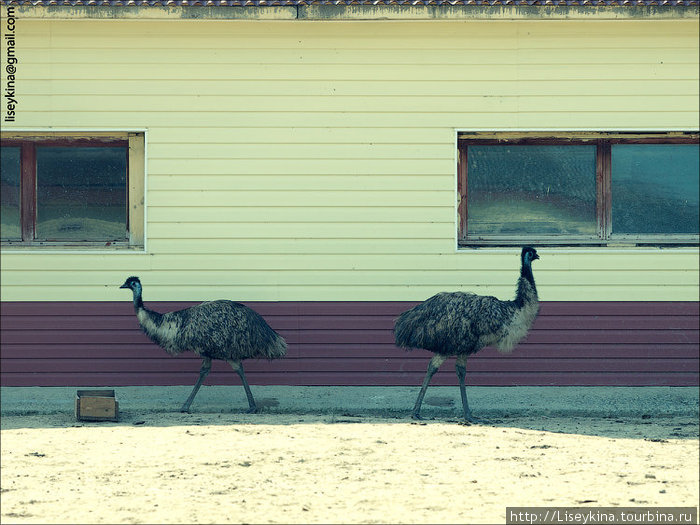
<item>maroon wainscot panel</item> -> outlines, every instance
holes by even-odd
[[[468,385],[651,385],[698,386],[698,302],[544,302],[530,335],[511,355],[502,355],[489,347],[468,360]],[[198,376],[200,361],[192,352],[171,358],[140,331],[130,302],[2,302],[1,327],[0,381],[3,386],[81,386],[192,385]],[[264,385],[421,385],[430,353],[419,349],[409,353],[394,347],[392,329],[395,318],[416,302],[247,302],[289,341],[288,358],[271,362],[254,360],[244,362],[250,384]],[[239,384],[239,378],[226,363],[215,362],[205,384]],[[452,359],[443,365],[430,384],[457,385]],[[146,306],[161,312],[187,307],[195,303],[153,302]]]

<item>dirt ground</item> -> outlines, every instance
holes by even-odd
[[[488,425],[466,426],[445,418],[416,423],[405,417],[362,417],[342,415],[132,413],[117,423],[78,423],[71,415],[3,416],[1,436],[1,523],[505,523],[505,506],[697,506],[698,496],[698,419],[689,417],[597,419],[571,418],[518,418],[495,420]]]

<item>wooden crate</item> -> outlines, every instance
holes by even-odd
[[[76,418],[81,421],[118,421],[119,411],[119,406],[115,396],[115,390],[77,390],[76,403],[75,410]]]

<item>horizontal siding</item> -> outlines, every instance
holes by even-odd
[[[330,301],[341,300],[347,297],[362,297],[366,300],[382,301],[389,297],[413,297],[420,294],[425,298],[444,289],[445,286],[404,284],[378,286],[374,284],[352,284],[352,290],[347,290],[349,280],[339,280],[332,283],[320,284],[316,283],[292,285],[276,282],[273,274],[262,283],[248,283],[242,275],[240,281],[232,285],[211,287],[210,297],[202,298],[209,300],[223,297],[246,301],[250,298],[269,301],[279,301],[292,296],[304,301],[325,300]],[[576,296],[586,300],[617,301],[620,297],[641,302],[648,295],[633,286],[603,286],[591,284],[587,286],[576,287],[571,286],[557,294],[549,293],[539,295],[549,301],[555,296]],[[89,284],[64,285],[59,283],[52,285],[31,285],[23,286],[20,293],[14,294],[17,298],[21,296],[41,297],[46,300],[60,302],[67,297],[84,295],[88,297],[96,287]],[[202,286],[174,286],[169,284],[150,290],[149,298],[156,296],[163,300],[178,300],[185,296],[202,296]],[[659,299],[666,299],[670,297],[691,297],[697,294],[694,287],[685,285],[668,285],[660,287]],[[513,298],[514,286],[471,287],[474,292],[494,295],[504,298]],[[122,275],[120,279],[101,286],[105,289],[104,297],[123,297],[124,293],[114,294],[108,288],[122,283],[126,275]],[[9,301],[9,292],[4,298]]]
[[[95,296],[108,300],[124,300],[128,293],[118,288],[129,275],[138,275],[144,284],[144,296],[148,300],[218,299],[284,301],[290,296],[298,300],[347,300],[354,297],[378,301],[389,298],[420,300],[443,290],[461,290],[493,295],[505,299],[513,297],[518,271],[518,250],[478,250],[467,254],[439,253],[441,239],[428,237],[435,225],[407,223],[427,235],[419,240],[406,231],[404,239],[388,239],[381,236],[388,224],[365,222],[365,227],[373,230],[372,236],[361,239],[349,237],[348,223],[313,224],[309,229],[316,232],[335,232],[338,238],[314,237],[305,230],[303,223],[283,225],[281,232],[296,229],[296,238],[286,239],[269,224],[267,237],[253,237],[245,223],[227,225],[236,237],[224,239],[227,253],[217,255],[226,227],[220,223],[205,238],[187,242],[187,253],[179,253],[184,241],[174,237],[157,242],[161,252],[150,256],[69,254],[36,256],[3,255],[3,301],[17,301],[30,296],[58,302],[74,296],[87,300]],[[653,290],[658,301],[676,298],[697,299],[699,273],[697,252],[668,250],[630,251],[572,250],[542,249],[534,269],[540,297],[544,301],[561,300],[574,296],[582,300],[616,301],[622,298],[643,302]],[[428,246],[439,252],[432,255],[421,253]],[[266,252],[272,243],[276,246],[274,252]],[[185,229],[195,228],[195,223],[189,223]]]
[[[155,255],[144,258],[125,256],[134,271],[179,271],[195,269],[225,270],[233,273],[237,270],[274,270],[283,266],[289,270],[306,270],[313,268],[324,270],[409,270],[420,268],[436,271],[468,270],[484,275],[491,271],[503,274],[506,281],[515,287],[519,266],[519,252],[516,248],[504,250],[481,249],[455,257],[447,257],[442,254],[423,254],[408,242],[401,257],[391,258],[381,253],[353,253],[349,250],[334,250],[335,245],[329,242],[326,253],[286,252],[287,245],[267,253],[242,253],[206,254],[206,267],[203,255],[192,250],[182,254],[172,254],[165,258]],[[543,256],[535,262],[534,272],[537,282],[549,272],[557,270],[576,274],[588,272],[606,272],[623,270],[643,273],[650,269],[659,272],[686,272],[692,285],[693,264],[697,261],[697,250],[688,250],[683,253],[667,250],[672,255],[653,250],[639,251],[629,250],[634,256],[630,257],[627,252],[607,253],[596,250],[576,250],[565,254],[562,250],[542,248],[537,251]],[[104,279],[124,269],[124,261],[112,255],[89,256],[81,253],[56,256],[61,265],[53,269],[58,277],[69,269],[82,272],[93,270],[95,261]],[[46,262],[39,257],[9,258],[4,269],[15,271],[47,271]],[[117,300],[124,300],[124,291],[116,289]],[[144,293],[148,294],[150,280],[144,280]],[[191,273],[190,277],[206,279]],[[312,246],[312,239],[303,248]]]
[[[570,64],[636,64],[649,63],[649,59],[670,64],[693,63],[698,57],[698,49],[681,47],[691,31],[672,36],[638,35],[632,35],[629,30],[615,42],[619,46],[623,38],[635,37],[643,44],[644,54],[624,55],[625,46],[607,48],[605,53],[596,52],[593,45],[589,48],[594,54],[572,54],[569,48],[537,48],[533,40],[521,39],[517,44],[511,39],[509,48],[496,49],[505,42],[479,34],[480,41],[472,43],[479,53],[466,53],[455,43],[454,47],[439,47],[442,42],[432,37],[431,49],[416,48],[415,44],[407,49],[408,53],[398,54],[390,48],[391,40],[387,34],[378,47],[365,49],[361,45],[379,40],[366,37],[354,42],[333,42],[329,48],[318,47],[324,42],[319,37],[285,48],[263,46],[275,44],[274,34],[282,28],[277,28],[270,37],[256,41],[255,53],[228,53],[223,50],[229,50],[242,40],[254,41],[252,35],[230,34],[216,42],[218,49],[198,49],[183,47],[181,40],[169,47],[178,53],[165,55],[160,59],[139,49],[110,47],[103,38],[91,49],[81,48],[80,62],[75,56],[76,48],[65,38],[53,45],[51,58],[43,53],[46,43],[33,39],[22,47],[30,63],[63,63],[102,64],[106,61],[113,64],[150,63],[157,65],[181,63],[188,60],[201,64],[235,65],[284,64],[336,64],[340,59],[350,64],[397,65],[490,65],[494,63],[514,65]],[[265,85],[262,90],[243,94],[268,94],[280,92],[265,91]],[[74,94],[67,90],[61,90],[59,85],[55,94]],[[179,82],[191,82],[194,87],[197,80],[175,79]],[[194,44],[207,41],[200,34]],[[677,47],[676,51],[670,58],[666,51]],[[124,93],[115,89],[106,94],[119,94]],[[469,30],[473,33],[477,25],[472,24]],[[277,41],[281,45],[293,43],[288,39],[285,43]],[[324,94],[319,91],[305,94]],[[493,47],[484,49],[483,43]],[[133,81],[136,86],[141,81]],[[138,38],[146,37],[142,33]],[[440,50],[436,56],[434,50]],[[416,25],[410,24],[412,30]]]
[[[658,99],[657,111],[649,111],[649,106],[628,111],[607,111],[580,105],[578,111],[565,110],[543,113],[541,108],[533,107],[515,112],[505,109],[498,111],[480,111],[478,106],[470,110],[462,107],[444,113],[408,112],[308,112],[302,109],[283,112],[245,112],[245,106],[237,106],[237,110],[224,109],[206,112],[200,110],[178,114],[178,123],[188,130],[199,127],[205,122],[214,127],[225,127],[233,123],[244,124],[243,129],[280,127],[289,128],[302,126],[315,127],[365,127],[369,121],[377,121],[380,125],[388,128],[403,127],[416,127],[425,132],[434,131],[446,138],[445,131],[462,128],[479,129],[517,129],[525,131],[529,129],[631,129],[693,129],[697,124],[697,113],[691,109],[670,110],[662,103],[670,97],[665,94]],[[98,108],[88,113],[78,113],[71,111],[37,111],[30,108],[23,110],[22,121],[29,122],[28,126],[42,127],[48,125],[56,128],[69,126],[71,115],[75,119],[72,127],[80,129],[101,129],[106,121],[114,128],[122,129],[173,126],[173,111],[150,112],[133,111],[128,108],[113,112],[104,112]],[[630,80],[626,87],[631,90],[636,83]],[[546,103],[548,99],[544,97],[541,102]]]
[[[473,385],[698,385],[699,309],[697,302],[545,302],[528,338],[511,355],[501,355],[489,347],[468,361],[468,382]],[[201,360],[189,352],[173,359],[146,338],[139,329],[130,302],[68,303],[3,302],[0,327],[2,331],[1,382],[3,386],[73,386],[190,385],[195,381]],[[246,372],[252,384],[315,385],[420,385],[431,353],[421,350],[407,352],[394,346],[392,329],[395,318],[416,302],[381,302],[249,302],[289,343],[288,357],[272,362],[257,360],[246,361]],[[238,378],[225,363],[216,362],[206,384],[238,384]],[[434,385],[457,384],[451,361],[434,377]],[[148,304],[161,312],[187,307],[193,303],[165,302]]]
[[[536,21],[316,23],[239,21],[49,20],[25,19],[17,27],[21,100],[14,128],[147,129],[146,254],[1,253],[2,301],[121,301],[125,292],[116,288],[128,275],[137,274],[144,280],[147,299],[162,302],[228,297],[246,301],[417,301],[442,290],[466,289],[511,298],[518,269],[517,249],[456,253],[456,172],[455,129],[693,129],[698,122],[698,21]],[[696,250],[542,250],[535,273],[543,301],[696,301],[699,269]]]
[[[314,285],[341,286],[345,283],[357,286],[382,285],[389,286],[401,286],[410,283],[415,286],[448,287],[453,282],[460,282],[464,287],[475,290],[486,286],[504,288],[508,290],[505,295],[512,295],[515,288],[515,279],[513,275],[493,272],[480,276],[472,270],[463,269],[439,270],[392,270],[388,268],[383,270],[375,269],[352,271],[352,275],[344,275],[336,269],[316,270],[278,270],[274,274],[249,268],[244,276],[228,270],[211,270],[194,274],[189,270],[166,270],[144,282],[145,294],[153,288],[170,286],[172,281],[182,283],[178,288],[196,294],[197,287],[217,286],[221,289],[228,286],[233,287],[241,284],[241,278],[249,279],[254,283],[282,284],[286,282],[293,282],[297,285]],[[596,284],[623,286],[639,285],[650,279],[662,286],[698,286],[698,275],[690,272],[657,270],[651,271],[611,270],[600,276]],[[546,290],[548,286],[567,285],[590,286],[590,281],[586,275],[572,275],[568,270],[552,270],[544,273],[537,282],[540,289]],[[113,273],[94,271],[85,276],[81,286],[110,284]],[[15,283],[22,285],[33,285],[34,272],[18,270],[15,274]],[[122,298],[129,292],[121,292]]]
[[[274,83],[267,80],[231,79],[202,80],[190,79],[151,79],[135,80],[127,78],[115,78],[107,85],[100,79],[82,79],[78,85],[73,79],[52,77],[53,95],[58,96],[92,95],[95,89],[103,89],[102,95],[119,95],[146,86],[150,89],[159,89],[167,93],[200,91],[206,93],[222,90],[234,91],[240,96],[273,96],[279,94]],[[518,83],[506,82],[489,82],[490,96],[517,97],[523,87],[535,97],[539,93],[554,89],[563,90],[566,101],[575,96],[584,97],[592,91],[606,89],[623,89],[629,87],[629,80],[620,79],[616,76],[610,79],[557,79],[527,80],[519,79]],[[376,90],[383,87],[387,81],[375,79],[363,81],[334,79],[334,81],[296,80],[294,86],[308,97],[355,97],[376,95]],[[471,79],[460,81],[457,87],[454,82],[426,79],[412,79],[392,85],[393,94],[383,96],[432,97],[454,96],[456,87],[474,92],[483,90],[485,82]],[[650,78],[637,78],[635,82],[647,90],[664,92],[679,88],[685,93],[694,93],[697,88],[693,74],[684,74],[682,78],[669,78],[657,75]],[[651,50],[642,54],[628,55],[625,59],[632,63],[656,59],[670,61],[678,66],[697,61],[697,52],[687,60],[677,61],[677,55],[670,56],[667,50]],[[45,79],[36,78],[23,82],[29,96],[45,95]],[[193,137],[194,142],[218,142],[222,142],[235,129],[224,128],[224,135],[212,134]],[[611,100],[617,100],[627,95],[620,92],[609,95]],[[320,142],[327,142],[338,134],[318,138]],[[397,128],[395,138],[410,134],[410,130],[403,133]],[[158,128],[158,138],[170,138],[160,132],[168,127]],[[568,57],[575,63],[578,59],[567,50]],[[590,57],[580,56],[577,61],[591,61]],[[182,58],[170,56],[170,60],[182,62]],[[248,142],[256,140],[254,136],[242,138]],[[257,143],[264,144],[268,139],[262,136]],[[171,137],[177,140],[182,136],[176,132]],[[613,61],[621,59],[611,54]],[[595,60],[608,58],[599,55]],[[142,52],[136,59],[144,59]],[[402,59],[394,53],[396,60]],[[285,130],[288,137],[291,130]],[[77,87],[79,92],[71,91]]]
[[[120,111],[127,106],[133,111],[169,112],[172,108],[189,104],[198,111],[205,112],[223,111],[268,112],[284,112],[296,107],[303,107],[310,112],[402,112],[408,107],[421,107],[423,113],[451,113],[461,105],[472,107],[473,112],[506,111],[516,113],[522,110],[535,110],[546,104],[549,112],[588,112],[593,107],[600,111],[613,111],[624,112],[644,110],[649,102],[649,95],[599,95],[584,97],[580,95],[565,95],[554,98],[546,94],[525,96],[521,94],[493,96],[476,95],[427,97],[423,96],[378,96],[370,98],[366,96],[279,96],[272,98],[268,96],[247,96],[244,108],[234,98],[222,106],[221,95],[201,95],[193,102],[191,95],[165,95],[151,101],[116,95],[95,95],[91,97],[102,112]],[[50,111],[57,103],[63,112],[78,112],[84,108],[84,96],[72,95],[53,95],[48,99],[43,95],[25,96],[34,111]],[[697,108],[697,96],[680,94],[663,103],[667,111],[684,111]],[[663,74],[673,77],[682,77],[688,65],[682,64],[660,70],[648,70],[646,74],[656,76]],[[353,78],[359,73],[354,68],[341,67],[342,76],[335,72],[318,72],[316,67],[311,67],[308,77],[330,74],[334,77]],[[570,72],[557,72],[573,80],[587,78],[592,72],[584,66],[571,66]],[[637,66],[630,66],[629,70],[614,68],[617,78],[638,79]],[[400,82],[409,74],[401,72],[391,77],[385,74],[385,80]],[[544,80],[551,71],[548,67],[540,66],[537,80]],[[366,66],[362,66],[362,73],[376,77],[379,71],[385,72],[387,67],[378,67],[377,72],[367,71]],[[275,68],[277,75],[299,73],[297,67],[285,73],[285,67]],[[174,76],[181,66],[174,66],[172,71],[164,71],[165,76]],[[511,78],[507,75],[494,81],[517,81],[515,73]],[[132,73],[145,75],[152,66],[144,66],[144,70]],[[430,68],[422,68],[427,76],[433,73]],[[469,68],[464,77],[455,80],[465,80],[473,68]],[[405,66],[413,75],[416,68]],[[203,71],[194,71],[193,75],[201,75]],[[236,75],[241,72],[235,70],[231,74]],[[124,67],[133,70],[133,65]],[[614,74],[612,68],[607,74]],[[203,148],[205,156],[208,148]],[[595,70],[598,74],[606,72]]]

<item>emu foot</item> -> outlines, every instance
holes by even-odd
[[[422,421],[425,419],[417,412],[413,412],[411,415],[411,418],[415,420]]]
[[[490,421],[488,420],[474,417],[471,413],[468,413],[464,418],[460,423],[460,424],[465,425],[477,425],[490,424]]]
[[[244,412],[249,414],[258,413],[258,408],[255,406],[253,406]]]
[[[189,406],[182,406],[180,410],[181,413],[190,413],[190,411]]]

